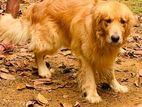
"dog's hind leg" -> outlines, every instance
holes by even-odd
[[[46,68],[46,63],[44,61],[44,56],[47,55],[51,55],[55,53],[61,46],[60,37],[62,41],[62,39],[60,33],[59,34],[60,30],[56,24],[54,22],[46,20],[46,23],[42,24],[37,24],[34,28],[32,32],[31,47],[32,50],[34,50],[36,58],[36,61],[37,63],[39,76],[43,77],[47,77],[49,78],[51,77],[51,73],[47,67]]]
[[[98,103],[102,100],[100,96],[98,95],[96,87],[95,80],[94,76],[93,71],[89,63],[83,59],[81,61],[81,70],[79,76],[79,80],[82,90],[86,95],[85,95],[87,100],[91,103]]]
[[[49,69],[48,69],[44,60],[44,56],[46,55],[45,52],[36,52],[35,54],[37,66],[38,66],[38,72],[39,76],[49,78],[51,77],[51,73]]]

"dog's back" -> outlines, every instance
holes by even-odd
[[[60,23],[64,24],[62,23],[70,24],[71,20],[76,16],[76,14],[80,13],[80,11],[84,11],[85,9],[87,10],[89,10],[85,8],[91,8],[93,5],[92,0],[66,0],[68,1],[64,0],[46,0],[40,3],[35,4],[29,7],[24,15],[24,17],[28,19],[33,24],[40,23],[44,22],[47,18],[51,18],[53,21],[56,20],[56,23]]]
[[[54,50],[56,50],[55,48],[59,49],[58,48],[63,45],[69,46],[71,41],[70,31],[71,27],[72,24],[73,26],[74,20],[77,21],[86,17],[89,12],[90,15],[91,9],[93,7],[93,3],[92,0],[67,0],[69,1],[63,0],[46,0],[40,3],[34,4],[27,9],[27,10],[23,16],[23,19],[27,20],[31,25],[31,26],[32,38],[34,42],[33,43],[38,39],[34,39],[35,37],[39,39],[40,37],[40,39],[44,38],[44,40],[49,41],[56,41],[56,43],[51,43],[51,44],[54,48]],[[39,35],[37,35],[37,32],[43,33]],[[32,45],[32,48],[37,47],[37,46]],[[37,44],[42,44],[37,42],[39,41],[36,41]],[[40,49],[44,46],[39,46],[40,48]],[[33,32],[37,31],[34,34]],[[46,47],[48,47],[47,44]],[[50,48],[52,48],[51,46]],[[36,35],[38,36],[35,36]],[[58,42],[59,41],[61,42]],[[55,45],[57,46],[54,46]]]

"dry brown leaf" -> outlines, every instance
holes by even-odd
[[[122,54],[126,53],[126,50],[122,48],[120,48],[120,52],[119,50],[120,54]]]
[[[63,95],[63,98],[67,99],[69,96],[70,95]]]
[[[139,87],[139,80],[135,80],[134,85],[137,87]]]
[[[16,71],[16,68],[14,67],[9,67],[9,69],[8,67],[9,71],[14,72]]]
[[[0,72],[0,76],[2,79],[11,80],[15,80],[16,79],[14,75],[13,77],[13,75]]]
[[[22,90],[27,88],[28,89],[34,89],[36,88],[32,85],[25,83],[20,83],[22,84],[18,84],[16,88],[18,90]]]
[[[26,88],[26,84],[22,83],[21,83],[17,85],[16,89],[18,90],[22,90]]]
[[[134,54],[137,55],[142,55],[142,51],[141,50],[139,51],[135,51]]]
[[[50,87],[39,86],[27,84],[26,82],[26,84],[22,83],[20,84],[18,84],[16,89],[19,90],[28,89],[32,89],[41,90],[48,91],[48,92],[52,90],[52,88]]]
[[[71,50],[66,50],[68,51],[63,51],[62,53],[64,56],[71,55]]]
[[[34,86],[35,89],[41,91],[41,90],[44,91],[50,92],[54,89],[52,87],[48,87],[38,86]]]
[[[46,98],[41,94],[40,93],[38,94],[36,99],[38,103],[42,104],[47,105],[49,104],[47,98]]]
[[[37,102],[36,100],[30,100],[32,101],[28,101],[26,104],[26,107],[35,107],[35,106]]]
[[[73,107],[72,104],[68,103],[60,103],[60,107]]]
[[[55,71],[55,69],[51,68],[50,71],[52,73],[56,72]]]
[[[36,88],[32,85],[28,84],[26,84],[26,88],[30,89],[34,89]]]
[[[5,68],[6,67],[1,67],[0,70],[1,71],[7,73],[10,71]]]
[[[136,77],[137,74],[135,72],[131,72],[131,76],[134,77]]]
[[[142,80],[141,82],[142,76],[142,69],[140,70],[139,71],[136,76],[134,84],[136,87],[140,87],[138,86],[142,85]]]
[[[77,100],[76,103],[72,106],[75,107],[81,107],[79,102]]]
[[[26,107],[33,107],[36,101],[29,101],[26,103]]]
[[[33,74],[30,72],[22,72],[18,75],[22,76],[26,76],[29,77]]]
[[[34,81],[34,86],[44,84],[50,84],[54,83],[50,80],[52,79],[47,78],[41,79],[31,80]]]

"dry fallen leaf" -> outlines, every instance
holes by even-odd
[[[134,85],[137,87],[139,87],[139,80],[135,80]]]
[[[47,98],[46,98],[41,94],[39,93],[36,99],[38,103],[45,105],[48,105],[48,101]]]
[[[4,67],[2,67],[1,66],[0,71],[8,73],[10,71],[8,70]]]
[[[45,78],[41,79],[31,80],[34,82],[34,86],[44,84],[52,84],[54,82],[50,81],[52,80],[48,78]]]
[[[56,72],[55,71],[55,69],[51,68],[50,71],[52,73]]]
[[[30,89],[34,89],[36,88],[32,85],[28,84],[26,84],[26,88]]]
[[[141,50],[139,51],[135,51],[134,54],[137,55],[142,55],[142,51]]]
[[[69,96],[70,95],[63,95],[63,98],[67,99]]]
[[[68,103],[60,103],[60,107],[72,107],[72,104]]]
[[[13,77],[13,75],[0,72],[0,76],[2,79],[11,80],[15,80],[16,79],[14,75]]]
[[[21,83],[17,85],[16,89],[18,90],[22,90],[27,88],[28,89],[35,89],[35,87],[29,84],[25,83]]]
[[[141,84],[142,70],[140,70],[136,75],[136,76],[134,84],[136,87],[139,87]]]
[[[67,49],[62,49],[64,50],[61,50],[63,55],[65,56],[70,55],[71,55],[71,50]]]
[[[22,83],[18,84],[16,88],[17,90],[21,90],[26,88],[26,84]]]
[[[35,107],[33,106],[37,103],[36,102],[35,100],[30,100],[32,101],[28,101],[26,104],[26,107]]]
[[[131,76],[134,77],[136,77],[137,74],[135,72],[131,72]]]
[[[122,54],[126,53],[126,50],[122,48],[120,48],[120,52],[119,50],[120,54]]]
[[[33,74],[30,72],[22,72],[18,75],[22,76],[26,76],[29,77]]]
[[[76,103],[72,106],[75,107],[81,107],[79,102],[77,100]]]
[[[42,90],[43,91],[50,92],[54,89],[52,87],[48,87],[38,86],[34,86],[35,89],[41,91]]]

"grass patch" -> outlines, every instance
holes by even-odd
[[[142,13],[142,0],[119,0],[121,1],[127,5],[129,6],[127,7],[131,7],[130,8],[135,14],[139,14]]]

